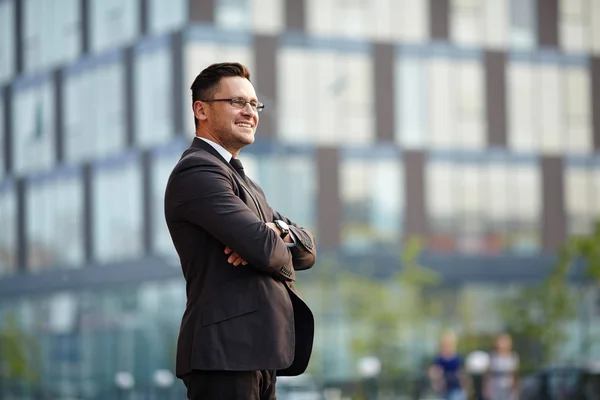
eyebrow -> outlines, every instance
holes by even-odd
[[[255,97],[245,98],[247,97],[237,95],[237,96],[235,95],[231,97],[233,98],[237,98],[246,99],[244,100],[259,102],[259,100]]]

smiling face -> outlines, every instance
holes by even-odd
[[[258,113],[252,109],[248,103],[242,109],[236,108],[228,101],[210,102],[195,101],[194,106],[194,113],[199,121],[196,134],[211,140],[221,145],[236,157],[242,148],[254,142],[254,137],[259,119]],[[211,98],[213,100],[218,99],[241,98],[247,101],[258,101],[254,87],[248,79],[238,76],[221,78],[218,89]]]

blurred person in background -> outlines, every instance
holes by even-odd
[[[187,305],[182,320],[177,348],[176,375],[186,383],[188,399],[275,399],[276,375],[298,375],[305,371],[312,351],[314,320],[310,310],[294,290],[295,271],[311,268],[316,260],[314,236],[270,207],[261,188],[245,174],[243,167],[237,157],[242,148],[253,143],[260,112],[264,106],[258,99],[247,68],[238,63],[211,64],[197,76],[191,87],[196,133],[190,148],[185,151],[169,177],[165,195],[165,216],[172,239],[179,256],[186,283]]]
[[[445,400],[464,400],[466,396],[463,386],[463,363],[461,358],[457,353],[457,338],[453,331],[447,331],[442,336],[440,342],[440,350],[429,369],[428,374],[431,384],[435,392],[442,396]]]
[[[486,380],[486,400],[518,400],[517,379],[517,375],[519,364],[519,357],[512,349],[512,340],[510,335],[504,333],[497,337],[494,350],[490,353],[490,365]]]

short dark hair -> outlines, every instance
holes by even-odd
[[[220,80],[224,77],[242,77],[250,80],[250,71],[243,65],[236,62],[226,62],[222,63],[216,63],[209,66],[202,71],[195,79],[190,88],[192,92],[192,106],[197,101],[202,99],[206,100],[211,99],[219,89]],[[198,121],[194,115],[195,126],[198,127]]]

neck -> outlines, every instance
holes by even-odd
[[[228,151],[232,156],[233,158],[237,158],[241,149],[235,149],[230,146],[217,138],[217,135],[210,131],[203,131],[197,130],[195,134],[196,137],[207,139],[213,142],[218,144]]]

